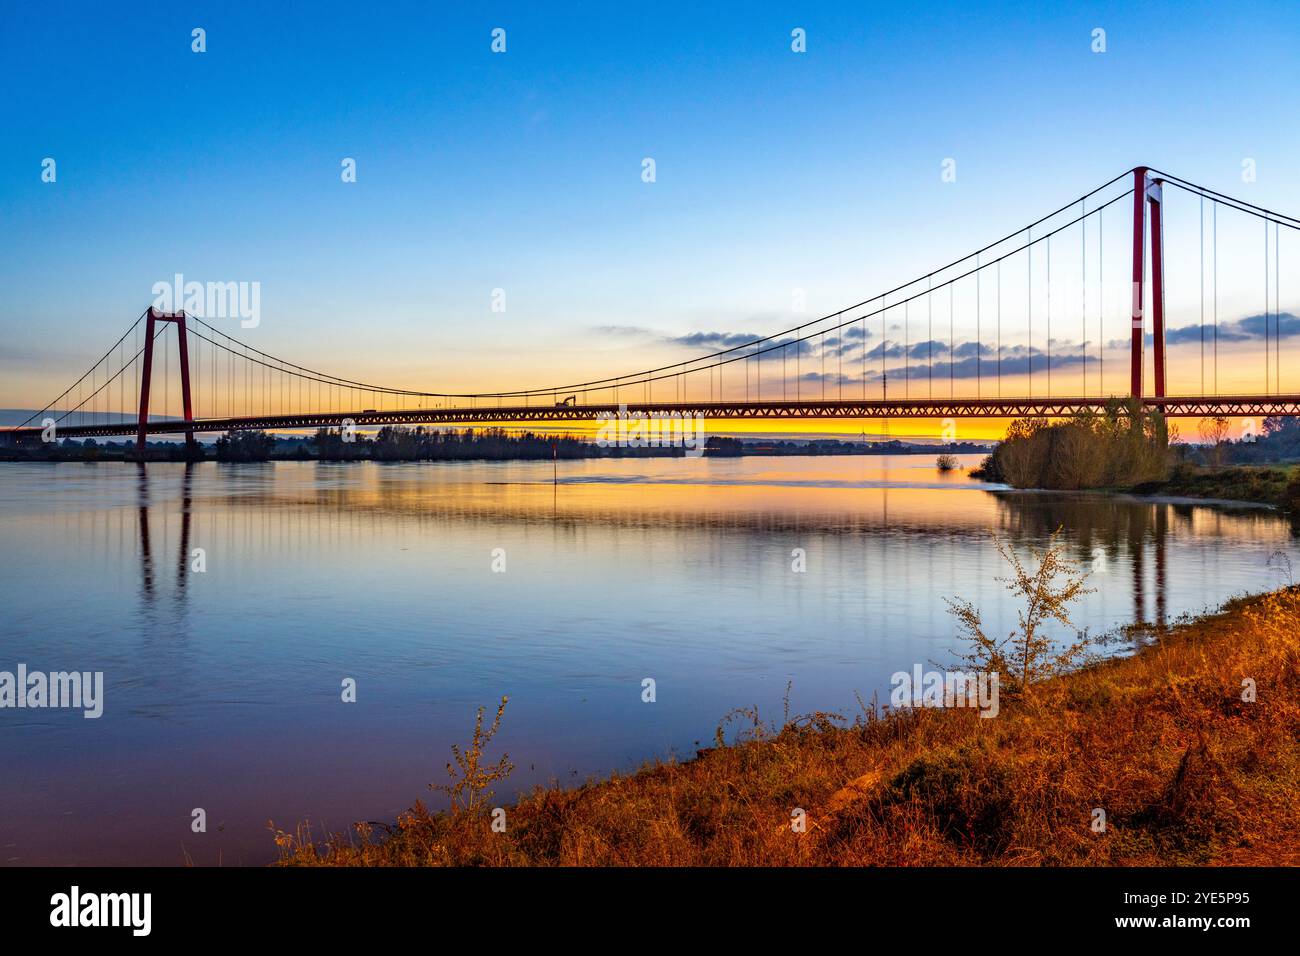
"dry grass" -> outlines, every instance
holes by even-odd
[[[352,833],[316,839],[307,828],[275,834],[284,864],[323,865],[1300,865],[1300,587],[1233,602],[1220,613],[1169,629],[1138,654],[1042,682],[1031,699],[1004,700],[1000,717],[982,720],[971,708],[878,713],[868,706],[852,725],[824,713],[788,720],[778,732],[758,724],[738,742],[701,752],[695,761],[659,764],[575,789],[538,788],[507,808],[506,832],[494,832],[484,812],[429,813],[419,802],[386,831],[363,825]],[[789,823],[795,807],[807,811],[807,832],[795,833]],[[1106,810],[1108,827],[1100,834],[1090,827],[1094,807]],[[1257,701],[1242,701],[1244,678],[1255,680]]]

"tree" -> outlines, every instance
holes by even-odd
[[[991,636],[986,632],[979,609],[964,599],[945,599],[970,647],[966,654],[958,655],[962,663],[977,670],[997,673],[1010,692],[1030,695],[1033,683],[1072,668],[1080,662],[1090,643],[1085,632],[1076,631],[1074,641],[1062,647],[1043,631],[1052,620],[1073,629],[1068,612],[1069,605],[1094,589],[1085,587],[1086,576],[1064,557],[1063,549],[1058,543],[1060,528],[1051,537],[1042,553],[1032,552],[1038,563],[1033,571],[1027,570],[1015,552],[1000,539],[996,543],[999,553],[1012,569],[1012,577],[1000,578],[1013,594],[1023,599],[1024,607],[1018,611],[1019,628],[1005,637]]]
[[[237,431],[218,438],[215,444],[216,457],[218,461],[233,462],[251,462],[268,460],[275,444],[274,438],[259,430]]]
[[[1223,467],[1227,449],[1226,445],[1229,433],[1229,422],[1227,418],[1222,416],[1201,418],[1199,425],[1199,431],[1202,445],[1206,447],[1207,460],[1215,467]]]
[[[483,730],[484,707],[479,707],[471,743],[463,750],[458,745],[452,744],[453,757],[459,770],[450,763],[445,766],[451,782],[447,784],[429,784],[430,789],[448,794],[453,810],[477,814],[486,809],[493,795],[490,784],[507,778],[514,768],[506,753],[493,765],[483,765],[484,751],[498,732],[508,698],[503,695],[490,728]]]

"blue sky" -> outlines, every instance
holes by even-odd
[[[593,371],[624,371],[697,353],[670,340],[696,332],[772,332],[792,324],[791,288],[806,289],[809,313],[832,312],[997,238],[1137,163],[1147,163],[1264,205],[1300,213],[1300,133],[1294,124],[1300,8],[1293,4],[938,4],[733,4],[702,12],[697,5],[566,4],[560,13],[532,4],[420,4],[132,4],[118,13],[102,3],[8,5],[0,15],[0,211],[0,260],[5,293],[0,303],[0,405],[28,404],[81,373],[149,303],[152,284],[178,272],[197,280],[261,282],[262,322],[242,337],[271,352],[354,377],[428,389],[536,385]],[[807,30],[807,54],[790,51],[792,28]],[[340,182],[342,158],[357,160],[357,183]],[[191,28],[207,30],[207,52],[191,52]],[[494,27],[506,29],[507,53],[490,52]],[[57,182],[41,182],[42,158],[57,160]],[[641,182],[642,158],[655,158],[657,182]],[[494,288],[506,289],[506,313],[489,310]],[[1258,180],[1242,184],[1241,161],[1255,159]],[[956,159],[957,182],[940,181],[944,159]],[[1090,50],[1095,27],[1106,29],[1106,53]]]

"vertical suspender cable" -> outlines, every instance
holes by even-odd
[[[1104,354],[1105,344],[1104,319],[1104,205],[1098,211],[1099,220],[1098,229],[1098,290],[1099,318],[1099,397],[1105,398],[1104,379]]]
[[[1213,257],[1214,263],[1213,268],[1214,272],[1213,277],[1214,295],[1212,316],[1214,324],[1213,343],[1213,374],[1214,392],[1217,398],[1218,393],[1217,376],[1217,354],[1218,332],[1217,307],[1217,279],[1218,275],[1217,262],[1217,200],[1215,200],[1212,207]]]
[[[844,329],[840,329],[836,337],[840,347],[836,351],[840,351],[840,384],[836,386],[836,394],[840,401],[844,401],[844,350],[845,344]],[[866,355],[867,339],[863,337],[862,342],[863,355],[862,357],[863,369],[866,369]],[[845,315],[841,311],[840,315]]]
[[[867,342],[866,311],[861,318],[862,340],[863,357],[862,362],[863,373],[862,374],[862,398],[864,402],[867,396],[866,379],[866,373],[868,357]],[[883,346],[884,338],[882,333],[882,360],[883,362]],[[883,314],[882,316],[882,332],[883,334]],[[880,303],[883,305],[883,295]]]
[[[1087,398],[1087,366],[1086,328],[1087,320],[1086,297],[1086,200],[1081,200],[1080,228],[1081,232],[1081,281],[1080,285],[1081,299],[1081,341],[1082,397]]]
[[[903,369],[905,388],[905,399],[909,397],[910,375],[910,357],[909,353],[910,347],[910,296],[904,300],[905,314],[905,326],[903,360]]]
[[[982,272],[979,262],[979,253],[976,253],[976,267],[975,271],[977,283],[976,314],[977,333],[975,354],[976,360],[977,384],[977,399],[982,397],[982,357],[981,353],[982,345],[981,312],[981,276]]]
[[[882,399],[886,398],[885,389],[887,385],[886,359],[887,347],[886,324],[886,311],[883,304],[884,300],[883,295],[880,300],[881,330],[881,345]],[[866,387],[866,350],[865,317],[864,315],[863,338],[864,360],[863,386],[864,400]]]

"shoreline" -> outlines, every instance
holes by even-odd
[[[1284,865],[1300,859],[1300,732],[1300,586],[1230,600],[1220,609],[1167,627],[1128,656],[1112,656],[1035,685],[1032,697],[1003,700],[1000,717],[986,720],[970,709],[885,709],[860,701],[856,717],[818,711],[767,724],[752,710],[737,710],[722,718],[714,745],[684,762],[653,760],[634,773],[610,775],[575,788],[538,787],[501,806],[497,830],[489,801],[476,809],[431,813],[419,799],[393,825],[365,824],[346,834],[316,835],[308,824],[275,833],[281,865],[566,865]],[[807,828],[797,833],[790,822],[800,810]]]
[[[1247,499],[1217,498],[1191,495],[1175,495],[1156,492],[1150,493],[1136,492],[1130,489],[1076,489],[1072,490],[1028,488],[1017,488],[1005,486],[981,489],[997,494],[1062,495],[1103,498],[1115,500],[1126,500],[1130,502],[1177,505],[1209,505],[1217,507],[1253,510],[1280,511],[1284,508],[1280,503],[1256,501]]]
[[[1284,514],[1300,513],[1300,465],[1290,462],[1273,464],[1237,464],[1218,467],[1179,465],[1166,479],[1129,486],[1078,488],[1046,488],[1006,486],[1009,491],[1093,495],[1177,505],[1208,504],[1227,507],[1272,508]]]

